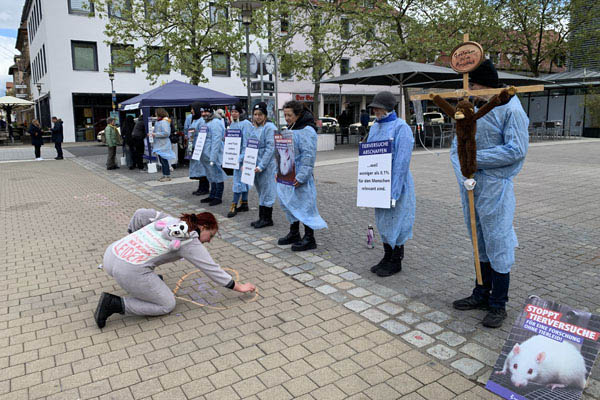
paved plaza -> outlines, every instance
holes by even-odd
[[[497,398],[483,388],[513,319],[528,295],[534,294],[593,312],[600,312],[598,268],[600,264],[600,210],[597,206],[600,141],[586,140],[532,145],[525,166],[514,185],[517,199],[516,227],[520,245],[511,284],[509,317],[503,329],[491,330],[479,325],[484,312],[457,312],[450,307],[451,301],[470,293],[474,276],[470,243],[462,217],[457,188],[447,153],[415,152],[411,163],[417,198],[417,212],[413,239],[407,243],[402,273],[382,279],[367,271],[383,254],[378,236],[376,249],[366,249],[366,226],[374,224],[372,210],[356,209],[356,147],[319,154],[315,173],[320,211],[330,228],[316,233],[319,249],[297,255],[275,243],[289,229],[280,210],[275,206],[275,227],[256,230],[248,225],[257,216],[255,191],[250,192],[251,211],[227,220],[231,183],[226,184],[224,205],[206,208],[220,216],[221,237],[207,246],[215,259],[258,286],[259,297],[208,290],[202,301],[212,307],[203,307],[181,300],[171,315],[153,318],[111,316],[102,332],[96,327],[92,315],[101,291],[125,294],[98,266],[107,245],[124,234],[131,214],[139,207],[159,208],[171,213],[201,210],[198,197],[190,195],[196,184],[185,179],[187,169],[175,170],[173,183],[156,185],[157,176],[130,170],[105,171],[106,148],[99,145],[64,147],[74,158],[62,161],[0,163],[0,213],[2,220],[0,250],[5,256],[0,265],[0,399],[230,399],[343,399],[406,399]],[[183,261],[158,268],[172,288],[192,267]],[[599,368],[595,368],[583,398],[600,398]],[[9,149],[0,149],[0,161],[19,157],[1,155]]]

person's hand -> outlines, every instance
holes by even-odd
[[[262,171],[259,167],[255,167],[254,172],[257,173],[262,172]]]
[[[210,166],[214,166],[214,162],[211,161],[210,164]]]
[[[295,179],[293,185],[295,187],[297,187],[301,185],[302,184]]]
[[[463,183],[464,186],[466,190],[470,191],[474,190],[474,189],[476,185],[476,181],[473,179],[466,179]]]
[[[256,288],[253,284],[249,283],[246,283],[244,284],[236,282],[234,287],[233,290],[238,292],[245,293],[249,292],[253,292],[257,289]]]

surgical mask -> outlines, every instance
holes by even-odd
[[[386,118],[391,115],[393,111],[391,111],[389,112],[381,117],[382,118],[378,118],[377,120],[381,120]]]

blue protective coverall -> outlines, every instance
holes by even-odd
[[[245,155],[245,151],[247,144],[248,137],[252,128],[253,128],[252,123],[248,120],[243,120],[241,121],[235,121],[231,123],[229,129],[238,129],[241,131],[242,139],[240,151],[239,162],[240,168],[233,171],[233,178],[232,191],[235,193],[239,193],[248,192],[249,186],[241,182],[242,172],[242,168],[243,160]]]
[[[189,163],[189,178],[199,178],[207,176],[206,170],[201,160],[194,160],[190,158]],[[187,135],[188,129],[193,128],[194,132],[192,139],[192,144],[190,156],[192,155],[195,147],[199,128],[205,125],[204,119],[200,118],[195,120],[191,120],[191,114],[188,118],[190,119],[190,122],[188,126],[184,125],[184,129]],[[189,121],[186,117],[186,123]],[[204,147],[206,149],[206,142]]]
[[[296,187],[279,183],[277,185],[277,192],[281,206],[290,224],[299,221],[314,230],[327,228],[327,224],[319,214],[317,207],[317,196],[313,173],[317,149],[317,133],[310,125],[298,130],[293,130],[294,154],[296,173],[296,180],[301,184]]]
[[[529,139],[528,132],[529,120],[518,98],[515,96],[505,105],[497,107],[477,121],[476,143],[477,147],[477,171],[474,177],[476,184],[474,191],[477,235],[480,261],[490,262],[493,270],[500,273],[509,273],[514,262],[514,249],[518,244],[513,225],[515,202],[513,179],[522,168],[528,148]],[[465,222],[471,238],[468,196],[462,182],[467,178],[462,176],[457,151],[456,139],[454,138],[450,152],[451,160],[459,185]]]
[[[265,125],[258,127],[252,125],[248,139],[254,139],[258,140],[258,148],[257,167],[262,171],[256,173],[255,177],[254,184],[259,196],[259,206],[272,207],[275,201],[276,191],[276,184],[275,180],[276,168],[276,162],[274,154],[275,149],[274,144],[274,134],[277,128],[272,122],[266,122]]]
[[[163,119],[156,122],[154,128],[154,142],[152,147],[152,151],[159,156],[164,159],[169,160],[174,160],[178,158],[173,151],[170,139],[171,130],[170,123],[168,119]]]
[[[217,118],[212,118],[206,125],[208,129],[206,142],[202,153],[201,160],[206,170],[207,177],[210,183],[222,183],[227,177],[222,168],[222,163],[224,147],[224,137],[225,129],[222,121]]]
[[[375,122],[369,131],[368,142],[382,141],[392,139],[392,166],[391,197],[396,200],[395,207],[387,209],[375,208],[375,215],[376,225],[383,242],[389,244],[392,248],[403,245],[408,239],[412,238],[412,232],[415,216],[415,202],[414,183],[409,168],[414,141],[413,135],[411,130],[404,120],[398,118],[394,111],[386,117]]]

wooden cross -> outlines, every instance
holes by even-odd
[[[469,34],[464,34],[463,43],[453,50],[451,56],[451,66],[457,72],[463,74],[463,89],[450,92],[411,95],[410,100],[433,100],[446,113],[452,118],[456,119],[458,125],[466,118],[465,114],[458,109],[451,115],[452,108],[443,98],[462,98],[464,103],[474,109],[470,103],[466,103],[470,96],[485,96],[494,95],[491,101],[474,114],[475,118],[471,115],[471,122],[473,132],[469,132],[471,142],[463,151],[459,151],[459,157],[462,171],[464,166],[470,164],[475,165],[476,155],[475,139],[476,119],[484,115],[497,105],[504,104],[499,101],[499,96],[506,99],[507,93],[511,96],[517,93],[544,91],[544,85],[512,86],[507,89],[500,88],[494,89],[473,90],[469,89],[469,72],[473,71],[482,63],[484,58],[483,49],[478,43],[469,41]],[[479,258],[473,190],[467,190],[469,203],[470,220],[476,277],[478,285],[483,285]],[[470,168],[467,178],[473,179],[475,168]]]

